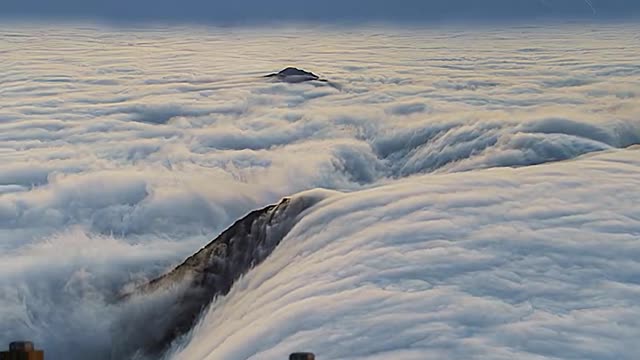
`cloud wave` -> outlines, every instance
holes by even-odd
[[[573,162],[518,169],[495,169],[462,173],[424,176],[365,191],[328,198],[300,221],[267,260],[238,282],[228,295],[214,302],[186,346],[169,358],[173,359],[281,359],[295,351],[313,351],[324,359],[439,359],[443,358],[520,359],[633,359],[636,355],[640,307],[636,301],[638,293],[640,219],[636,207],[640,174],[640,148],[581,158]]]

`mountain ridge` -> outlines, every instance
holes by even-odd
[[[150,281],[123,295],[120,300],[125,304],[125,310],[120,322],[113,328],[114,340],[112,359],[145,357],[154,358],[166,351],[175,340],[187,334],[196,324],[200,315],[217,296],[227,295],[235,281],[252,268],[265,260],[296,223],[302,213],[324,197],[299,195],[291,197],[285,197],[277,203],[250,212],[225,230],[207,244],[169,272]],[[140,298],[156,297],[155,306],[140,310],[138,305]]]

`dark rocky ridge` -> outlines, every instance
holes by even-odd
[[[285,198],[278,203],[250,213],[235,223],[207,245],[168,273],[153,280],[130,293],[122,296],[124,311],[119,322],[113,328],[113,346],[112,359],[139,358],[157,358],[178,338],[188,333],[195,324],[203,310],[209,305],[216,296],[227,294],[236,280],[252,268],[265,260],[295,224],[300,214],[317,202],[317,197]]]

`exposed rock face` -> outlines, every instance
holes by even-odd
[[[277,73],[270,74],[265,76],[275,78],[280,81],[291,83],[297,83],[309,81],[321,81],[326,82],[326,80],[322,79],[318,76],[310,72],[296,68],[292,67],[287,67],[287,68]]]
[[[123,297],[125,312],[120,323],[114,326],[112,359],[139,358],[157,358],[174,340],[188,332],[194,325],[202,311],[207,307],[216,296],[227,294],[236,280],[267,257],[296,223],[299,214],[314,204],[319,199],[300,197],[292,198],[285,198],[277,204],[250,213],[227,229],[211,242],[172,271],[150,282],[133,292]]]

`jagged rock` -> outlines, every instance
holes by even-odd
[[[315,74],[307,71],[292,67],[287,67],[287,68],[277,73],[269,74],[264,77],[276,78],[277,80],[289,83],[297,83],[311,81],[319,81],[326,82],[327,80],[321,78]]]
[[[285,198],[277,204],[252,212],[238,221],[203,248],[170,272],[140,287],[131,293],[124,295],[121,300],[125,309],[120,323],[114,326],[112,359],[137,358],[155,358],[169,347],[174,340],[187,333],[194,325],[202,311],[209,305],[216,296],[227,294],[236,280],[267,257],[290,230],[298,219],[298,215],[319,200],[312,197]]]

